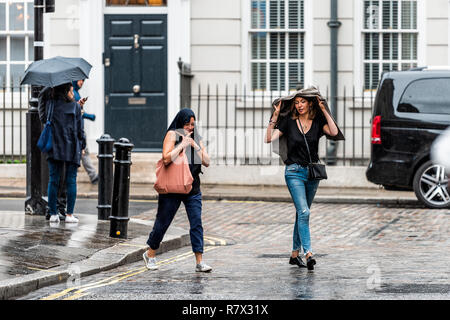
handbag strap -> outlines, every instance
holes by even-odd
[[[296,121],[300,128],[300,130],[304,138],[308,153],[310,162],[310,164],[312,164],[312,160],[309,147],[306,137],[300,122],[298,118]]]
[[[51,119],[53,115],[54,104],[54,100],[52,99],[50,99],[49,102],[49,106],[47,114],[47,122],[51,121]]]

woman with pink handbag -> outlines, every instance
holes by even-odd
[[[213,269],[202,261],[203,251],[203,230],[201,218],[202,208],[202,194],[200,188],[200,180],[201,166],[209,167],[210,159],[202,140],[195,129],[195,113],[190,109],[182,109],[176,116],[167,131],[163,144],[162,158],[157,167],[157,180],[154,187],[159,193],[157,214],[154,225],[147,242],[149,248],[143,255],[144,262],[149,270],[158,270],[155,255],[165,234],[182,202],[185,206],[190,224],[190,238],[193,251],[196,257],[196,272],[209,272]],[[189,172],[185,171],[189,168]]]

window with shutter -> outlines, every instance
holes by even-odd
[[[249,34],[251,51],[250,58],[251,86],[252,90],[273,91],[285,91],[294,90],[300,85],[304,84],[304,39],[305,35],[304,22],[304,0],[251,0],[251,21]]]
[[[406,70],[417,66],[417,43],[418,39],[417,18],[417,0],[362,0],[364,3],[363,8],[364,12],[363,33],[364,55],[363,54],[364,88],[368,90],[376,89],[382,71],[402,70]]]

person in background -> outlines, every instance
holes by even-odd
[[[82,120],[87,119],[95,122],[95,115],[86,113],[84,109],[84,105],[88,98],[81,98],[79,91],[83,86],[85,80],[72,81],[75,102],[79,103],[81,107],[82,113]],[[82,151],[82,159],[81,157],[82,164],[88,175],[92,184],[98,184],[98,175],[94,166],[93,165],[89,156],[89,151],[87,147]],[[84,128],[84,123],[83,126]]]
[[[79,104],[74,101],[73,88],[71,83],[67,83],[56,87],[51,90],[51,97],[47,102],[46,110],[51,113],[53,148],[47,153],[47,158],[49,169],[48,200],[48,204],[50,212],[50,223],[58,223],[60,220],[56,205],[61,173],[65,164],[66,170],[67,210],[65,221],[67,223],[77,223],[78,219],[73,215],[76,200],[77,188],[76,180],[81,158],[81,151],[85,148],[86,142],[81,114],[81,108]]]

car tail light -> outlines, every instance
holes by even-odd
[[[381,144],[381,136],[380,132],[381,122],[381,116],[375,116],[373,119],[372,126],[372,130],[371,143],[374,144]]]

